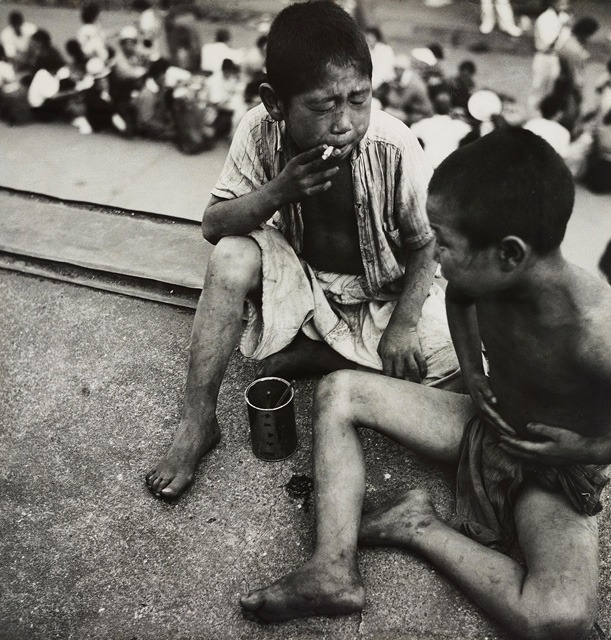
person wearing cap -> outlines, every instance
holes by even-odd
[[[131,24],[122,28],[119,35],[119,45],[116,52],[109,83],[111,96],[117,112],[127,124],[130,131],[134,129],[135,123],[135,115],[132,103],[132,95],[140,89],[144,82],[144,77],[148,69],[150,62],[139,47],[139,36],[137,28]]]
[[[433,115],[434,111],[424,81],[412,67],[410,58],[405,54],[399,54],[395,57],[394,70],[394,77],[391,81],[383,83],[378,90],[377,95],[383,109],[409,126],[418,121]]]
[[[560,72],[560,64],[556,48],[558,40],[563,29],[568,23],[570,19],[569,11],[570,7],[570,0],[548,0],[547,9],[538,16],[534,23],[533,32],[535,51],[532,66],[532,86],[529,98],[529,106],[536,111],[542,99],[552,92],[554,83]]]

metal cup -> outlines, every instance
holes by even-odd
[[[282,395],[290,385],[288,381],[275,377],[266,377],[254,381],[246,388],[245,395],[249,416],[252,450],[256,457],[268,461],[278,461],[290,457],[295,451],[297,447],[297,439],[294,409],[294,391],[292,387],[289,396],[280,406],[275,406]]]

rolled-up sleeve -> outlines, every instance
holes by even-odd
[[[244,116],[238,126],[234,136],[224,165],[219,178],[212,191],[212,195],[224,199],[234,199],[247,194],[259,187],[267,181],[261,159],[260,149],[261,141],[260,129],[261,125],[261,117],[254,108]]]
[[[400,155],[396,169],[397,173],[395,184],[395,205],[394,210],[405,248],[411,250],[417,249],[427,244],[434,236],[426,212],[426,204],[428,184],[432,175],[432,168],[414,134],[407,127],[399,150]]]

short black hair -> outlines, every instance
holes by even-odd
[[[142,12],[143,12],[151,8],[152,6],[151,2],[148,1],[150,0],[133,0],[132,7],[135,11]]]
[[[429,44],[427,48],[432,52],[437,59],[438,60],[443,60],[444,58],[444,53],[443,48],[439,43],[435,42],[431,44]]]
[[[9,14],[8,19],[10,25],[16,28],[20,28],[24,22],[24,18],[23,14],[19,11],[13,11]]]
[[[87,57],[84,53],[80,44],[76,39],[68,39],[65,44],[65,50],[77,63],[82,64],[86,64],[87,61]]]
[[[288,100],[293,96],[303,92],[316,85],[324,76],[327,65],[353,66],[370,80],[372,72],[371,56],[364,35],[350,16],[341,8],[329,0],[315,0],[309,2],[292,4],[281,11],[272,23],[268,36],[268,42],[266,54],[266,67],[269,82],[281,99]]]
[[[543,118],[550,119],[565,109],[565,101],[562,96],[556,93],[551,93],[542,99],[539,105],[539,109]]]
[[[371,34],[375,37],[378,42],[384,42],[384,38],[380,28],[376,26],[370,26],[365,29],[365,33],[370,34]]]
[[[571,30],[574,36],[578,38],[588,38],[598,31],[600,25],[595,18],[588,16],[580,18],[576,21]]]
[[[215,41],[225,43],[230,41],[231,39],[231,34],[229,30],[225,28],[219,28],[216,32],[215,37]]]
[[[458,69],[460,71],[465,71],[473,75],[474,74],[476,73],[477,69],[475,63],[470,59],[468,59],[463,61],[459,64]]]
[[[51,45],[51,37],[50,33],[46,30],[42,29],[38,29],[31,37],[31,40],[40,44],[47,47]]]
[[[89,2],[82,7],[81,12],[81,21],[85,24],[93,24],[97,19],[99,15],[101,10],[98,4],[94,2]]]
[[[468,238],[472,249],[482,249],[499,242],[508,235],[518,236],[540,255],[544,255],[557,248],[563,240],[567,224],[573,209],[575,189],[571,173],[562,159],[546,141],[530,131],[514,127],[507,127],[493,132],[456,150],[437,167],[429,184],[429,195],[438,195],[452,204],[457,213],[457,229]]]

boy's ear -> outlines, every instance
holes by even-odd
[[[507,236],[498,244],[498,256],[500,261],[501,269],[506,272],[514,270],[522,264],[530,250],[526,243],[520,238],[516,236]]]
[[[259,95],[268,112],[275,120],[280,121],[284,119],[283,106],[280,99],[272,86],[268,83],[262,83],[259,88]]]

